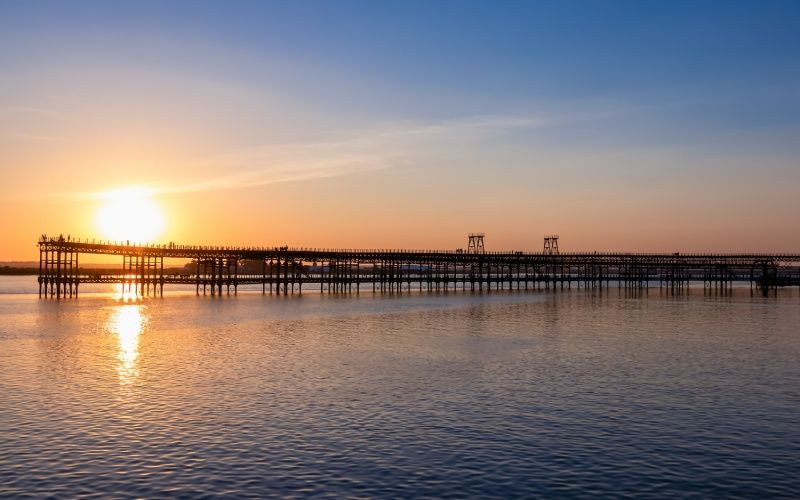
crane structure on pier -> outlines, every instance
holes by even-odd
[[[484,243],[485,233],[481,232],[477,233],[468,233],[468,242],[467,253],[477,254],[480,253],[480,254],[485,253],[485,247]]]
[[[555,254],[559,254],[559,249],[558,245],[559,235],[545,235],[544,238],[543,253],[552,255]]]

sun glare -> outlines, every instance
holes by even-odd
[[[152,198],[152,191],[145,188],[127,188],[107,192],[103,196],[105,202],[98,210],[96,221],[99,229],[104,238],[119,241],[127,241],[140,243],[151,242],[163,232],[165,225],[165,220],[161,208]]]
[[[123,305],[115,308],[107,323],[107,329],[117,336],[118,342],[118,371],[120,382],[127,385],[133,382],[138,374],[137,363],[139,352],[139,338],[147,322],[147,317],[143,312],[143,307],[139,305]]]

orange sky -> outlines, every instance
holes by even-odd
[[[486,231],[487,249],[540,250],[542,234],[553,232],[561,234],[561,250],[626,250],[649,251],[755,250],[783,251],[800,248],[798,234],[782,231],[793,224],[789,192],[782,197],[786,216],[765,219],[748,204],[748,187],[729,188],[723,196],[686,189],[676,200],[667,192],[653,189],[635,193],[625,193],[629,186],[607,187],[596,192],[583,187],[543,190],[497,182],[484,184],[477,192],[469,179],[435,180],[423,172],[398,170],[274,184],[257,187],[155,195],[153,200],[163,212],[167,224],[157,240],[204,244],[454,249],[465,246],[468,231]],[[40,233],[61,233],[84,237],[107,237],[96,224],[97,212],[102,211],[106,200],[43,200],[2,202],[2,213],[17,215],[3,218],[2,260],[30,260],[36,256],[36,239]]]

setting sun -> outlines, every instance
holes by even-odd
[[[103,199],[107,201],[99,208],[96,219],[97,225],[102,235],[107,238],[119,241],[142,242],[148,242],[152,241],[161,234],[165,226],[165,220],[161,208],[152,198],[152,191],[145,188],[136,187],[110,191],[104,194]]]

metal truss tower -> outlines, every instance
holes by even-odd
[[[484,233],[468,233],[469,240],[468,244],[467,253],[485,253],[484,239],[485,235]]]
[[[559,250],[558,243],[559,235],[545,235],[544,238],[543,254],[559,254]]]

